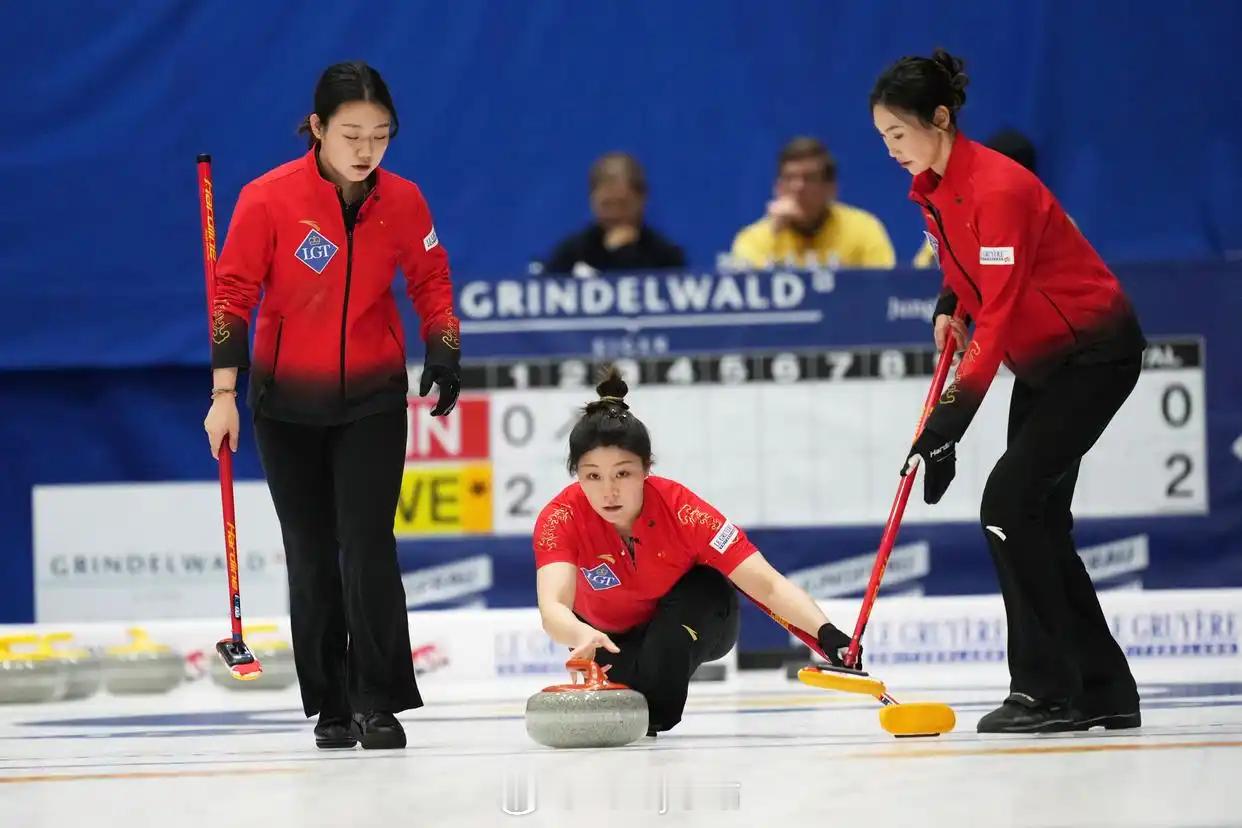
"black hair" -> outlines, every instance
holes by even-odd
[[[650,436],[644,424],[631,413],[624,399],[629,389],[615,366],[609,366],[604,370],[600,383],[595,387],[599,398],[585,406],[583,414],[570,433],[568,469],[571,474],[576,473],[579,461],[585,453],[602,446],[616,447],[636,454],[642,462],[644,471],[651,466],[652,457]]]
[[[956,127],[958,111],[964,106],[969,79],[964,71],[964,61],[942,49],[936,49],[931,58],[912,56],[903,57],[887,68],[877,80],[870,95],[870,109],[880,105],[914,114],[926,126],[932,126],[935,112],[940,105],[948,109],[951,125]]]
[[[321,75],[315,89],[313,103],[313,112],[324,125],[334,115],[341,105],[356,101],[366,101],[375,103],[387,109],[391,116],[390,137],[395,137],[398,130],[398,116],[386,83],[378,71],[362,61],[351,61],[330,65]],[[319,143],[312,132],[309,114],[298,127],[298,134],[305,134],[308,138],[308,146],[312,147]]]

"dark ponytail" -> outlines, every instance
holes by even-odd
[[[333,64],[325,69],[316,86],[313,102],[313,112],[324,126],[343,104],[358,101],[369,101],[387,109],[391,116],[390,137],[395,137],[398,129],[398,116],[387,86],[379,72],[361,60]],[[307,136],[308,146],[312,147],[319,143],[312,132],[309,114],[302,122],[297,131]]]
[[[948,109],[951,125],[956,127],[958,111],[965,105],[969,79],[964,70],[964,61],[942,49],[936,49],[930,58],[911,56],[903,57],[885,70],[876,81],[870,96],[870,106],[873,110],[878,105],[915,114],[925,126],[933,125],[935,110],[942,105]]]
[[[624,399],[629,389],[615,366],[609,366],[604,371],[596,388],[599,398],[585,406],[582,416],[572,430],[569,439],[568,469],[571,474],[576,473],[579,461],[585,453],[602,446],[612,446],[634,453],[641,459],[644,469],[648,469],[652,463],[651,440],[645,425],[631,413]]]

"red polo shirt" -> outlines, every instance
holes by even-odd
[[[718,510],[675,481],[651,475],[644,483],[642,509],[632,528],[635,554],[631,555],[616,528],[593,510],[579,483],[569,485],[543,509],[536,522],[533,539],[536,568],[555,562],[574,563],[578,573],[573,610],[590,624],[603,632],[624,632],[653,618],[657,603],[688,570],[699,564],[711,566],[727,576],[756,550],[741,528],[733,525]]]

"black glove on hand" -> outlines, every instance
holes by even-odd
[[[850,635],[835,627],[832,623],[828,622],[822,625],[818,631],[817,636],[818,645],[834,667],[845,667],[844,659],[852,639]],[[860,645],[857,662],[851,668],[862,670],[862,649]]]
[[[461,384],[461,373],[460,360],[461,354],[457,323],[455,319],[443,329],[435,332],[428,338],[424,367],[421,377],[419,395],[424,398],[430,391],[433,383],[440,387],[437,404],[431,412],[431,416],[445,416],[453,410],[459,396]]]
[[[938,503],[948,488],[955,475],[955,442],[944,438],[925,428],[912,446],[900,474],[904,476],[911,471],[910,459],[917,455],[921,457],[924,470],[924,502],[930,505]]]

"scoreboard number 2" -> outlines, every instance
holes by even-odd
[[[532,517],[534,513],[530,500],[535,488],[533,479],[528,474],[517,474],[506,480],[504,488],[510,499],[507,506],[508,516],[521,518]]]

